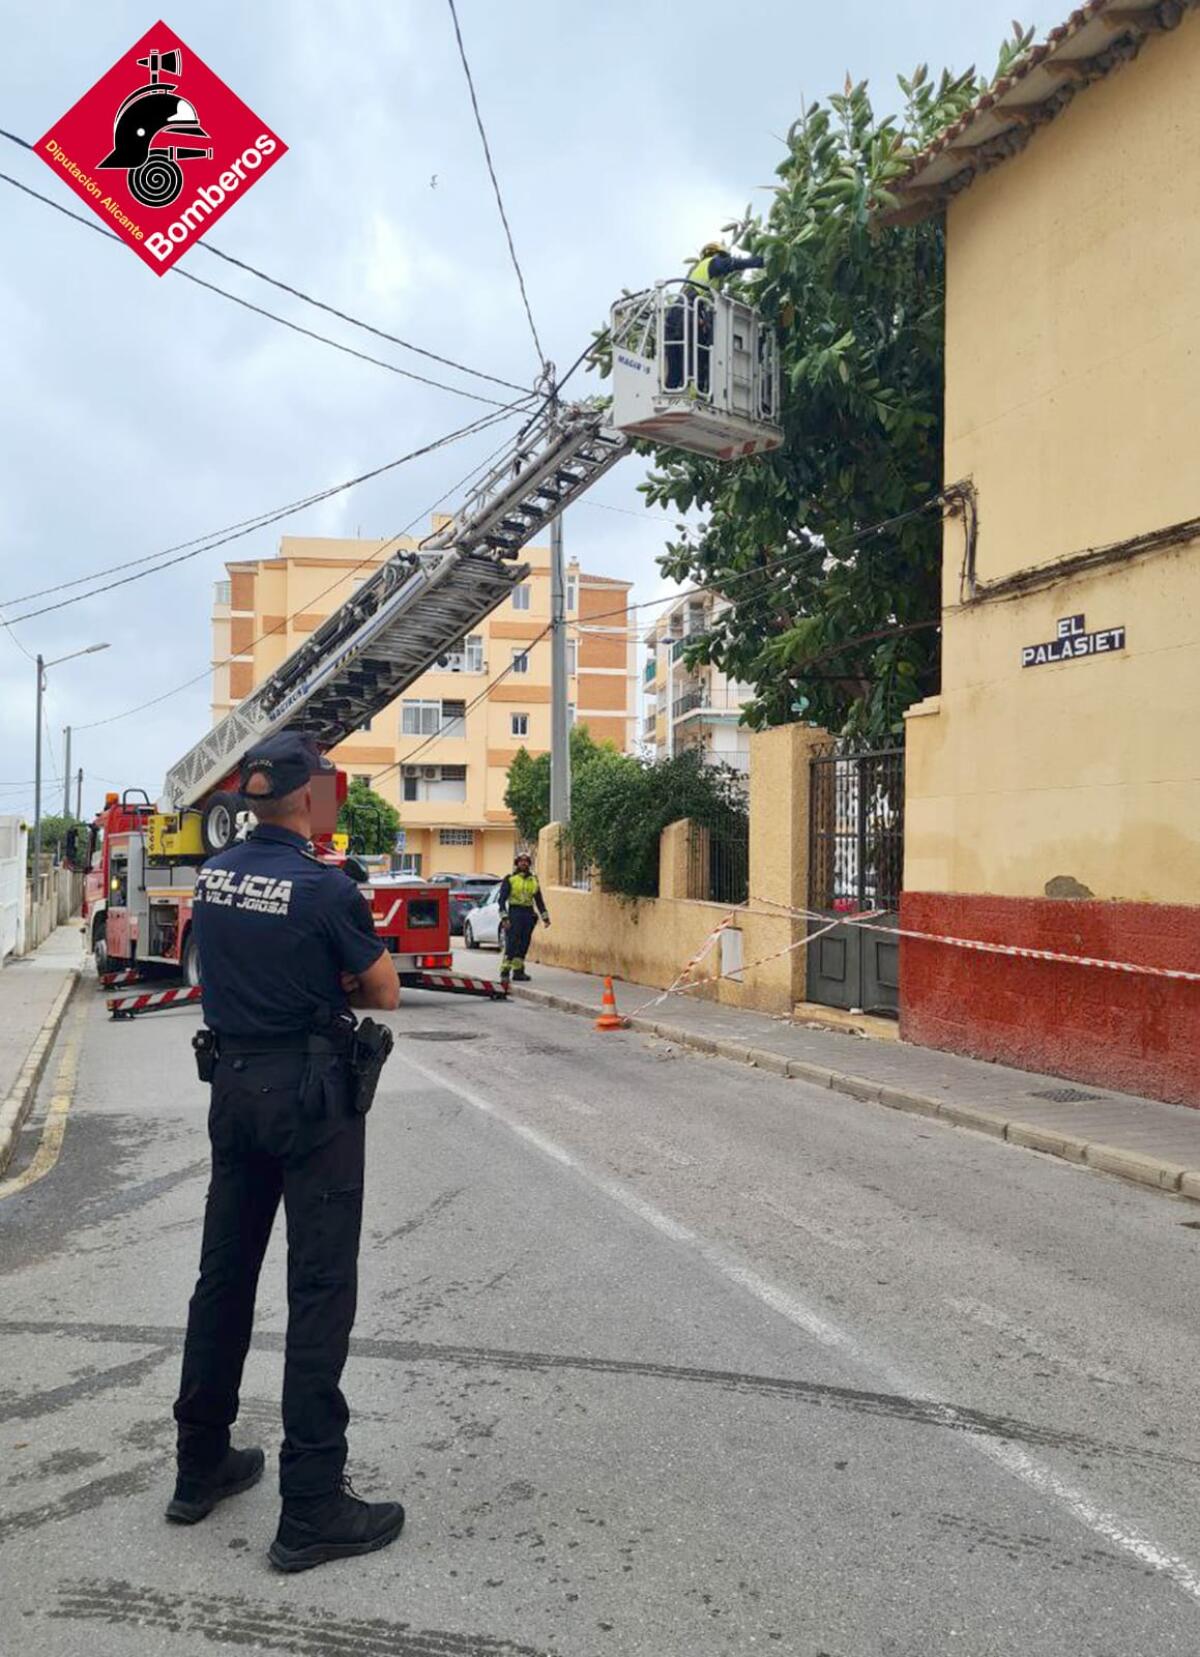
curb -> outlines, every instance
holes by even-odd
[[[1200,1170],[1105,1142],[1082,1139],[1060,1129],[1009,1118],[1003,1112],[926,1095],[757,1048],[735,1040],[714,1038],[636,1015],[626,1020],[627,1027],[702,1054],[748,1064],[773,1074],[806,1081],[860,1101],[939,1120],[1134,1183],[1200,1202]],[[573,1014],[593,1018],[596,1007],[555,993],[513,986],[511,996]],[[4,1153],[0,1141],[0,1169]]]
[[[56,1036],[61,1025],[72,995],[80,979],[82,969],[77,967],[70,970],[27,1055],[14,1087],[0,1105],[0,1176],[5,1172],[11,1159],[17,1138],[32,1106]]]

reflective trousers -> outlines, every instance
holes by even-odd
[[[280,1490],[285,1499],[320,1496],[337,1490],[346,1459],[348,1410],[340,1385],[356,1308],[364,1172],[365,1118],[350,1109],[348,1075],[341,1061],[334,1062],[314,1089],[307,1055],[288,1051],[219,1059],[213,1081],[209,1123],[212,1157],[198,1281],[190,1304],[179,1397],[175,1406],[180,1472],[202,1474],[223,1459],[238,1410],[242,1371],[250,1340],[259,1273],[281,1197],[286,1213],[288,1312],[282,1402],[284,1436],[280,1459]]]

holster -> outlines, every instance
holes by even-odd
[[[216,1066],[216,1038],[214,1032],[206,1028],[202,1028],[193,1035],[192,1044],[199,1080],[203,1083],[210,1083],[213,1079]]]
[[[382,1070],[395,1045],[391,1030],[368,1018],[360,1021],[354,1031],[350,1048],[350,1066],[352,1081],[352,1102],[354,1110],[365,1115],[371,1108]]]

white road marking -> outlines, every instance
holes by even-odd
[[[599,1173],[549,1137],[523,1123],[474,1090],[406,1055],[406,1066],[504,1126],[558,1164],[565,1166],[664,1236],[690,1247],[716,1270],[828,1349],[836,1350],[869,1372],[891,1392],[933,1403],[935,1395],[879,1355],[868,1352],[855,1337],[820,1314],[795,1295],[774,1284],[613,1179]],[[1174,1583],[1200,1604],[1200,1569],[1164,1548],[1019,1447],[967,1433],[961,1441],[1040,1494],[1050,1497],[1093,1533]],[[959,1426],[957,1415],[946,1408],[946,1425]]]

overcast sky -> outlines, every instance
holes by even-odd
[[[136,258],[0,183],[0,311],[4,336],[0,399],[0,602],[244,519],[384,462],[487,411],[477,403],[411,382],[302,338],[171,275],[158,278]],[[771,183],[785,131],[806,98],[867,76],[879,110],[898,103],[894,77],[918,64],[990,67],[1013,14],[1012,0],[753,0],[734,8],[708,1],[459,0],[459,15],[536,322],[548,354],[562,367],[573,360],[620,290],[679,273],[681,260]],[[527,385],[536,363],[486,173],[444,0],[257,0],[255,5],[177,0],[165,19],[290,146],[290,152],[209,234],[216,245],[414,342]],[[51,658],[102,640],[112,648],[49,671],[50,777],[61,775],[61,727],[104,720],[204,672],[210,658],[211,584],[225,573],[217,552],[15,628],[23,649]],[[52,9],[6,7],[0,124],[35,140],[155,21],[156,12],[118,0],[62,0]],[[237,544],[230,555],[269,557],[281,532],[386,536],[423,512],[499,440],[483,433]],[[205,681],[148,711],[78,732],[73,761],[85,770],[85,816],[107,786],[143,786],[156,797],[165,771],[208,727],[209,688]],[[633,579],[641,598],[657,595],[661,519],[640,509],[638,462],[626,461],[567,516],[567,547],[592,571]],[[0,631],[0,810],[32,811],[34,670],[13,638]],[[315,312],[192,247],[180,267],[354,346],[440,377],[432,366]],[[0,141],[0,169],[82,212],[76,197],[36,158]],[[1027,0],[1020,15],[1043,35],[1069,8]],[[61,786],[46,788],[44,810],[61,809]]]

